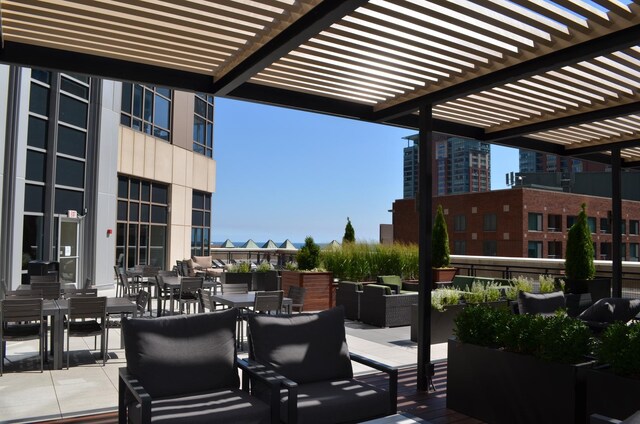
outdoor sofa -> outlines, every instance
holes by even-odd
[[[418,303],[418,292],[414,292],[397,294],[392,294],[391,287],[375,284],[364,285],[360,300],[360,320],[364,323],[380,327],[407,326],[411,324],[411,305]]]

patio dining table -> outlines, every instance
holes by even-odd
[[[256,291],[251,291],[246,293],[215,294],[210,297],[214,301],[230,307],[243,308],[250,308],[254,306]],[[283,307],[288,314],[291,314],[292,298],[283,297]]]

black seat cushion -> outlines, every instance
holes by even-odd
[[[12,324],[6,325],[3,331],[3,337],[7,340],[11,339],[18,340],[25,338],[28,339],[38,338],[40,335],[43,326],[39,323],[25,323],[23,324]]]
[[[138,378],[147,392],[155,398],[210,391],[226,388],[239,388],[239,378],[236,364],[235,333],[237,309],[185,316],[172,316],[153,319],[123,319],[122,326],[124,337],[127,366],[129,373]]]
[[[98,334],[102,332],[102,326],[98,321],[94,320],[88,320],[84,321],[74,321],[68,322],[68,326],[70,335],[81,334],[89,335]]]
[[[387,415],[390,408],[390,403],[389,393],[368,384],[351,379],[343,380],[326,381],[298,385],[298,421],[305,424],[322,423],[356,422],[375,417]],[[287,410],[288,406],[288,399],[285,393],[281,400],[280,414],[282,422],[288,422]]]
[[[224,423],[253,423],[260,424],[269,422],[270,410],[269,405],[238,389],[223,389],[215,391],[192,394],[177,397],[154,399],[151,404],[151,422],[169,422],[173,424]],[[128,413],[131,422],[140,423],[140,403],[129,404]]]
[[[557,310],[565,307],[565,297],[563,292],[558,291],[550,293],[539,294],[520,291],[518,293],[518,306],[520,314],[538,314],[547,315],[554,314]]]
[[[339,307],[316,313],[291,316],[249,315],[249,332],[251,340],[251,356],[258,362],[271,367],[284,376],[300,384],[322,381],[353,378],[353,373],[345,337],[344,318],[344,308]]]
[[[611,323],[615,321],[620,321],[627,322],[640,313],[640,299],[610,298],[603,298],[596,302],[580,314],[579,318],[586,321],[605,323]]]

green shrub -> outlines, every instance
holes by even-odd
[[[354,243],[355,241],[355,232],[350,220],[348,216],[347,219],[348,221],[345,227],[345,232],[342,240],[343,244],[348,243]]]
[[[521,315],[514,315],[505,321],[505,326],[500,337],[500,343],[506,350],[518,353],[534,355],[538,352],[540,345],[540,339],[545,323],[545,317],[538,315],[523,314]]]
[[[516,300],[517,298],[518,291],[529,292],[533,292],[533,285],[531,279],[520,275],[521,276],[515,277],[510,280],[511,286],[505,290],[505,295],[508,300]]]
[[[246,273],[251,272],[251,267],[250,263],[246,262],[240,262],[231,265],[227,268],[227,272],[236,273]]]
[[[537,357],[543,360],[553,362],[574,364],[585,360],[585,356],[591,352],[592,344],[591,330],[580,320],[559,313],[553,316],[545,318],[545,325],[540,340],[540,348]]]
[[[463,309],[454,320],[455,324],[454,333],[461,342],[490,347],[499,347],[500,335],[506,321],[512,315],[506,308],[492,308],[485,305],[470,305]]]
[[[601,362],[611,365],[612,371],[618,374],[640,378],[640,324],[635,324],[628,326],[621,322],[616,322],[608,327],[601,336],[599,344],[596,349],[597,358]]]
[[[255,272],[266,272],[272,269],[271,265],[270,263],[266,261],[262,261],[256,268]]]
[[[289,271],[297,271],[298,269],[298,265],[294,262],[293,262],[290,261],[285,263],[284,268]]]
[[[442,205],[438,205],[433,227],[432,232],[432,244],[431,248],[432,260],[432,267],[437,268],[445,268],[450,266],[450,255],[449,242],[446,222],[444,216]]]
[[[553,277],[548,275],[539,275],[539,292],[542,293],[550,293],[554,291],[555,291],[555,281]]]
[[[312,270],[318,268],[320,264],[320,247],[316,244],[311,236],[305,237],[305,244],[300,249],[297,254],[296,259],[298,263],[298,270]]]
[[[453,305],[457,305],[459,303],[461,295],[460,291],[454,289],[450,289],[443,288],[431,291],[431,304],[433,308],[439,311],[443,311],[445,306]]]
[[[583,202],[581,209],[575,222],[569,230],[567,238],[565,261],[565,273],[568,279],[586,280],[591,279],[595,276],[594,253],[594,248],[590,230],[587,221],[586,206]]]

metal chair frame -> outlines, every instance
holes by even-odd
[[[19,297],[5,298],[0,303],[0,376],[2,375],[5,355],[5,341],[22,341],[39,339],[40,371],[43,372],[44,364],[46,329],[46,320],[43,314],[43,298],[39,298],[24,296]],[[23,332],[13,330],[23,329]]]
[[[103,363],[103,367],[106,362],[106,354],[108,343],[106,303],[107,297],[71,297],[68,301],[69,308],[66,325],[67,333],[66,341],[67,347],[66,351],[67,357],[67,370],[69,367],[70,357],[69,352],[70,346],[69,341],[70,337],[76,337],[101,336],[101,350]],[[97,325],[92,326],[93,322]]]
[[[183,313],[183,306],[187,304],[187,313],[189,313],[190,307],[191,304],[201,306],[200,295],[202,291],[204,281],[204,277],[183,277],[180,281],[180,292],[178,298],[179,307],[180,313]]]

